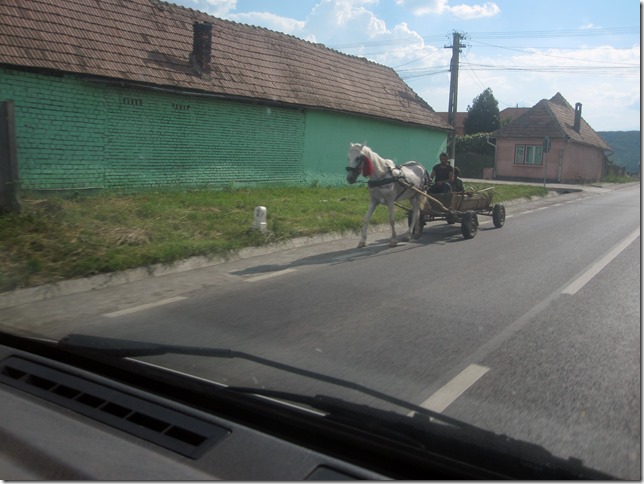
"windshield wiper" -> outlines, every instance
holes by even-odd
[[[301,404],[323,412],[322,417],[350,427],[388,438],[423,451],[438,454],[449,454],[465,461],[476,461],[478,466],[499,469],[501,475],[521,475],[536,479],[588,479],[613,480],[612,476],[583,466],[580,460],[572,458],[567,460],[555,456],[541,446],[492,432],[427,409],[359,384],[231,349],[186,346],[143,342],[75,334],[70,334],[59,341],[57,346],[63,350],[88,353],[103,357],[122,358],[168,354],[190,355],[229,359],[238,358],[356,391],[412,411],[412,417],[398,413],[323,395],[310,396],[280,391],[246,387],[222,386],[221,391],[265,397],[284,402]]]
[[[447,454],[451,457],[497,473],[501,476],[510,476],[523,479],[571,479],[614,480],[612,476],[584,466],[581,460],[573,458],[565,459],[557,457],[541,446],[499,434],[471,425],[461,428],[445,425],[424,417],[417,413],[410,417],[393,412],[324,395],[311,396],[279,391],[246,387],[227,387],[227,391],[252,394],[305,405],[321,411],[327,414],[327,418],[335,422],[375,434],[395,439],[399,443],[414,446],[426,452],[436,454]]]
[[[398,406],[458,427],[465,427],[478,428],[460,421],[359,384],[335,377],[281,363],[244,352],[228,349],[174,345],[126,340],[78,334],[71,334],[62,338],[58,343],[58,348],[66,350],[90,352],[104,356],[120,358],[174,354],[189,355],[231,359],[236,358],[254,362],[262,365],[353,390],[379,399]]]

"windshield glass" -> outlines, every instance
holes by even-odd
[[[64,349],[113,359],[130,358],[184,375],[325,412],[334,407],[304,397],[324,396],[409,417],[419,413],[453,426],[474,427],[537,445],[556,455],[623,479],[641,479],[640,31],[638,3],[569,2],[563,11],[557,2],[495,2],[326,0],[280,1],[147,0],[49,3],[29,0],[0,9],[0,164],[0,318],[4,328],[59,342]],[[366,414],[376,428],[383,413]]]

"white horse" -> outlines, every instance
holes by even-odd
[[[389,213],[389,220],[392,232],[390,247],[397,246],[394,213],[394,201],[409,199],[413,210],[411,223],[407,231],[402,237],[402,241],[409,241],[419,218],[422,196],[410,187],[425,191],[428,181],[428,172],[419,162],[411,161],[397,167],[393,161],[382,157],[365,145],[351,143],[348,154],[347,179],[349,184],[354,184],[360,174],[367,178],[371,200],[369,208],[365,216],[361,236],[358,247],[365,247],[369,221],[378,204],[383,204],[387,206]]]

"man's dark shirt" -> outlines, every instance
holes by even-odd
[[[439,163],[434,166],[432,170],[435,174],[435,178],[434,182],[447,181],[449,180],[449,175],[453,172],[453,168],[450,164],[443,165]]]

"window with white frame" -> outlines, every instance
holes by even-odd
[[[515,146],[515,164],[536,165],[542,165],[543,145],[526,145],[520,144]]]

